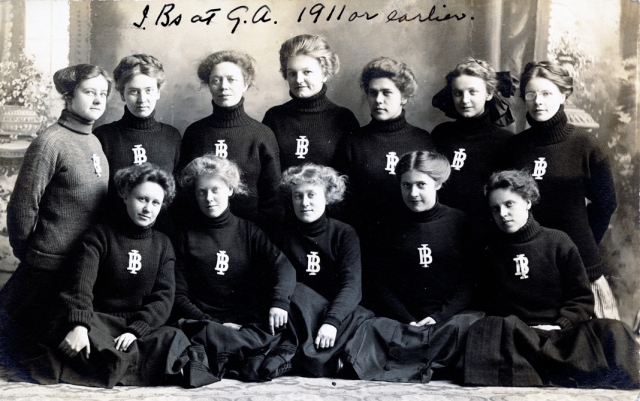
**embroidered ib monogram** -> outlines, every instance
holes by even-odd
[[[215,145],[215,155],[222,158],[226,158],[228,157],[228,153],[227,151],[228,147],[224,140],[218,140],[216,144]]]
[[[428,246],[428,244],[422,244],[421,248],[417,248],[419,252],[419,260],[420,260],[419,264],[423,266],[424,268],[428,268],[431,263],[433,262],[433,258],[431,254],[431,250]]]
[[[218,275],[224,275],[226,271],[227,271],[229,267],[228,263],[229,261],[229,257],[224,250],[222,250],[217,253],[217,261],[215,269],[216,270]]]
[[[139,165],[145,163],[147,160],[146,151],[144,148],[143,149],[141,144],[137,145],[136,144],[132,150],[134,155],[134,159],[133,164]]]
[[[547,163],[544,157],[540,157],[539,159],[534,161],[535,165],[533,174],[531,175],[537,180],[542,180],[545,173],[546,173]]]
[[[100,161],[100,157],[96,154],[92,154],[92,160],[94,167],[95,172],[98,177],[101,177],[102,170],[101,168]]]
[[[309,140],[305,137],[307,136],[300,136],[300,137],[296,139],[297,143],[297,147],[295,155],[297,155],[299,159],[303,159],[306,157],[304,157],[308,152]]]
[[[312,251],[311,253],[307,255],[308,265],[307,269],[305,271],[309,273],[309,275],[316,275],[320,270],[320,259],[318,255],[317,256],[318,252],[314,252]]]
[[[523,254],[519,254],[513,259],[516,263],[516,270],[515,274],[516,276],[520,276],[520,279],[527,279],[529,270],[528,263],[528,258]]]
[[[458,151],[454,151],[455,156],[451,165],[452,168],[459,171],[464,165],[464,161],[466,160],[467,156],[464,148],[460,148]]]
[[[398,155],[397,157],[396,152],[390,152],[386,155],[387,163],[385,169],[385,170],[390,172],[388,173],[395,176],[395,167],[399,160]]]
[[[129,259],[129,265],[126,270],[129,270],[131,274],[137,274],[138,271],[141,270],[141,261],[142,257],[141,256],[137,250],[132,250],[128,253]]]

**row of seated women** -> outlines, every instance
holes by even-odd
[[[191,386],[208,384],[226,375],[248,380],[266,380],[290,372],[315,376],[338,375],[377,380],[428,381],[434,373],[469,384],[524,385],[638,386],[636,354],[627,328],[618,321],[591,319],[618,315],[597,248],[616,204],[608,161],[595,138],[568,124],[561,106],[571,92],[571,77],[562,69],[548,62],[528,64],[519,85],[531,128],[516,136],[497,126],[511,121],[509,110],[497,91],[509,96],[513,87],[498,84],[495,72],[482,60],[466,59],[447,76],[447,87],[434,98],[434,104],[457,121],[437,126],[432,135],[405,122],[403,106],[418,90],[412,71],[404,64],[384,57],[365,65],[360,82],[371,107],[372,122],[360,129],[352,113],[327,100],[325,81],[338,71],[338,58],[322,37],[302,34],[282,44],[281,70],[290,87],[292,101],[268,110],[262,125],[243,112],[243,95],[255,76],[255,61],[246,54],[227,50],[210,55],[198,66],[198,78],[212,90],[213,114],[189,126],[181,139],[177,129],[154,120],[154,109],[164,77],[161,62],[149,55],[126,56],[114,70],[116,86],[126,104],[123,119],[92,130],[92,123],[102,115],[112,85],[110,75],[97,66],[79,65],[57,71],[53,81],[67,103],[59,121],[36,138],[28,150],[7,210],[10,242],[21,264],[1,293],[4,358],[31,367],[31,378],[43,383],[66,382],[110,387],[116,384],[160,384],[169,379]],[[484,184],[498,167],[514,167],[528,172],[493,176],[487,188],[496,226],[488,225]],[[325,209],[343,197],[344,179],[326,164],[349,176],[350,191],[342,207]],[[170,213],[161,207],[173,198],[172,172],[182,185]],[[546,226],[562,230],[549,233],[532,219],[533,214]],[[363,303],[379,316],[357,305],[364,289]],[[288,200],[283,202],[278,189],[284,188]],[[312,161],[317,166],[295,167]]]

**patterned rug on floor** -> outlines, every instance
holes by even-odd
[[[463,387],[444,381],[435,381],[428,384],[413,384],[327,379],[314,379],[298,377],[282,377],[267,383],[246,383],[227,379],[198,389],[184,389],[177,387],[125,387],[119,386],[113,389],[98,389],[65,384],[47,386],[15,381],[10,373],[0,371],[0,401],[64,400],[85,401],[117,401],[121,400],[148,401],[203,401],[207,400],[226,401],[333,401],[344,400],[389,401],[393,400],[416,401],[562,401],[640,401],[639,392],[601,389],[584,390],[561,388]]]

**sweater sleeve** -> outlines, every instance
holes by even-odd
[[[24,262],[32,233],[38,221],[39,207],[47,186],[58,169],[58,154],[55,140],[41,136],[33,141],[26,151],[23,162],[7,207],[7,226],[10,244],[14,254],[20,261]]]
[[[202,311],[195,305],[191,301],[189,295],[189,286],[187,276],[187,267],[185,263],[185,259],[184,240],[181,234],[174,243],[177,254],[175,269],[175,300],[172,313],[174,318],[181,318],[199,320],[214,320],[207,314]]]
[[[348,314],[352,313],[359,303],[362,297],[361,280],[361,271],[360,244],[355,230],[351,228],[342,235],[339,247],[341,257],[339,275],[340,289],[330,306],[323,322],[338,328],[344,319]]]
[[[175,260],[175,256],[173,248],[168,238],[164,236],[163,255],[160,261],[154,285],[149,295],[145,297],[144,302],[141,309],[130,318],[127,330],[139,337],[144,336],[166,323],[169,317],[174,300],[175,292],[175,275],[174,270]]]
[[[586,321],[593,315],[594,309],[594,297],[592,293],[583,263],[578,250],[568,236],[562,233],[563,238],[560,246],[557,252],[557,266],[560,273],[563,301],[559,312],[560,316],[555,323],[564,329],[574,326],[582,321]]]
[[[252,238],[254,253],[260,262],[264,264],[267,268],[266,277],[271,282],[272,288],[270,288],[270,307],[276,307],[288,311],[291,297],[295,288],[296,280],[296,274],[295,269],[287,258],[268,238],[265,232],[259,228],[254,226],[253,231]]]
[[[375,308],[374,312],[378,315],[397,320],[402,323],[410,323],[419,320],[410,313],[402,301],[396,294],[393,285],[395,280],[392,273],[393,262],[391,258],[380,255],[376,255],[375,259],[372,259],[373,277],[373,290],[372,295],[375,296]]]
[[[74,261],[72,266],[71,283],[70,287],[65,291],[60,294],[65,311],[67,315],[67,321],[72,325],[82,325],[90,329],[89,323],[93,314],[93,288],[96,281],[101,261],[101,256],[105,254],[106,248],[106,240],[99,227],[89,231],[85,235],[79,249],[78,256]]]
[[[279,150],[275,137],[272,131],[266,127],[264,127],[267,131],[268,140],[262,143],[260,154],[261,169],[257,184],[258,194],[258,224],[265,229],[282,222],[284,211],[280,200],[280,196],[278,191],[281,174]]]
[[[192,123],[185,131],[181,141],[180,150],[180,155],[178,163],[175,170],[178,175],[186,165],[190,163],[196,157],[195,140],[196,133]]]
[[[615,188],[612,174],[608,159],[604,153],[597,149],[597,151],[592,152],[589,158],[590,178],[588,182],[586,196],[591,202],[587,207],[588,219],[594,237],[597,244],[601,241],[608,227],[612,215],[617,208],[616,199]]]

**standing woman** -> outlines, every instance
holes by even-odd
[[[269,109],[262,122],[274,131],[280,150],[280,163],[283,171],[292,166],[308,163],[313,163],[328,166],[332,165],[335,151],[339,141],[359,128],[359,123],[351,111],[335,104],[326,96],[327,89],[326,80],[338,73],[340,65],[338,56],[323,37],[316,35],[303,34],[292,38],[283,43],[280,49],[280,68],[283,78],[287,81],[292,99],[286,103]]]
[[[434,128],[432,135],[435,144],[439,151],[447,157],[452,165],[451,177],[439,192],[439,201],[447,205],[465,211],[475,218],[487,213],[482,185],[498,167],[498,155],[502,154],[504,143],[514,133],[501,127],[513,122],[508,104],[499,97],[499,88],[502,83],[498,81],[496,73],[487,62],[468,57],[446,75],[446,87],[433,98],[433,106],[442,110],[448,116],[456,121],[442,123]],[[505,95],[511,96],[510,89]],[[513,85],[508,80],[507,85]]]
[[[406,64],[386,57],[381,57],[373,60],[364,67],[360,77],[360,86],[366,95],[372,118],[371,122],[358,130],[355,134],[346,137],[337,150],[336,169],[348,176],[351,186],[351,194],[345,204],[345,219],[357,230],[363,249],[363,288],[366,302],[369,283],[366,267],[369,264],[367,258],[377,247],[375,236],[385,224],[383,222],[393,220],[399,211],[404,207],[397,187],[395,167],[401,155],[416,150],[430,150],[434,148],[430,135],[427,131],[413,126],[406,121],[403,107],[416,92],[418,86],[413,73]]]
[[[525,100],[528,111],[526,117],[531,127],[507,141],[505,155],[509,167],[528,170],[539,185],[542,201],[532,209],[541,225],[565,231],[578,247],[595,297],[595,313],[597,317],[619,319],[616,302],[609,285],[603,274],[604,264],[597,246],[604,235],[616,206],[615,188],[609,163],[605,150],[596,137],[568,123],[564,108],[564,103],[573,90],[573,79],[565,69],[553,63],[545,61],[528,63],[523,72],[520,83],[520,95]]]
[[[553,385],[576,387],[640,388],[638,372],[638,349],[630,331],[623,322],[606,319],[592,319],[594,299],[578,249],[565,232],[540,226],[531,212],[533,206],[541,197],[535,181],[527,172],[515,170],[497,172],[491,176],[486,186],[490,209],[495,222],[474,265],[478,286],[478,294],[487,317],[475,323],[468,333],[464,367],[464,384],[492,386],[530,386]]]
[[[99,141],[92,133],[93,124],[104,112],[107,100],[112,88],[112,80],[108,73],[98,66],[80,64],[56,71],[53,78],[56,89],[64,98],[66,106],[57,122],[35,138],[27,150],[7,210],[7,222],[9,238],[14,254],[20,261],[19,267],[2,290],[0,298],[4,314],[8,313],[17,324],[21,325],[34,336],[47,325],[57,311],[57,298],[65,281],[64,269],[69,256],[73,253],[82,235],[95,221],[106,196],[109,176],[109,166]],[[1,323],[4,328],[19,326],[8,323]]]
[[[165,79],[165,75],[162,63],[153,56],[144,54],[135,54],[123,58],[114,70],[116,88],[125,104],[123,117],[117,121],[98,127],[94,133],[101,143],[110,166],[109,203],[110,208],[123,207],[112,179],[116,171],[123,168],[148,162],[153,163],[172,175],[179,159],[181,135],[178,130],[170,125],[159,122],[154,118],[156,103],[160,97],[160,91]],[[168,214],[163,209],[155,228],[165,232],[168,225]]]
[[[194,159],[210,152],[219,157],[228,158],[237,163],[243,174],[243,179],[248,188],[248,197],[235,197],[231,204],[231,211],[240,218],[251,220],[264,227],[282,220],[282,212],[277,189],[281,172],[280,168],[278,144],[271,129],[255,120],[245,113],[243,95],[253,83],[255,75],[255,60],[246,53],[230,50],[213,53],[200,63],[197,73],[202,83],[208,85],[213,99],[213,113],[189,126],[186,130],[182,142],[180,163],[178,167],[180,171]]]

